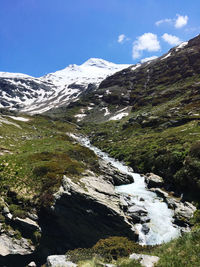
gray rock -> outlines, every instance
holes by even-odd
[[[151,191],[154,192],[160,197],[164,199],[162,200],[166,200],[169,196],[169,194],[165,191],[159,188],[151,188],[150,192]]]
[[[10,237],[5,234],[2,234],[0,237],[0,254],[1,256],[5,256],[14,254],[18,254],[22,255],[29,254],[33,252],[34,248],[27,239],[23,238],[19,239],[21,240],[15,239],[12,238],[14,237]]]
[[[27,215],[30,219],[34,221],[38,221],[38,217],[36,213],[28,213]]]
[[[143,225],[143,223],[147,223],[150,222],[150,217],[148,216],[143,216],[145,217],[141,217],[140,221]]]
[[[135,254],[131,254],[129,257],[130,259],[139,260],[141,265],[145,267],[152,267],[159,261],[159,257],[155,256],[146,255],[142,254],[138,254],[134,253]]]
[[[99,164],[100,168],[103,173],[104,177],[107,181],[110,181],[113,185],[117,186],[125,184],[129,184],[134,182],[133,176],[129,175],[125,173],[121,172],[110,164],[109,164],[102,160],[99,160]]]
[[[78,266],[74,263],[70,261],[68,261],[66,255],[52,255],[47,257],[47,266],[50,267],[75,267]]]
[[[8,213],[4,215],[6,219],[11,220],[12,220],[13,216],[11,213]]]
[[[120,195],[121,208],[125,211],[129,210],[128,209],[128,204],[122,195]]]
[[[181,198],[177,198],[170,195],[166,192],[162,190],[159,188],[153,188],[150,190],[154,192],[165,201],[169,208],[173,210],[174,212],[174,223],[178,225],[178,226],[185,227],[187,228],[190,223],[190,219],[191,219],[196,208],[195,206],[188,202],[183,202],[182,203]]]
[[[142,232],[146,235],[150,230],[150,229],[147,225],[143,224],[142,227]]]
[[[16,217],[14,220],[14,222],[18,225],[23,229],[25,230],[23,231],[33,232],[37,231],[41,231],[40,227],[39,226],[36,222],[36,221],[31,220],[30,218],[26,218],[24,219]]]
[[[108,235],[113,236],[123,235],[135,241],[137,240],[138,236],[135,232],[133,222],[129,221],[127,215],[122,208],[122,207],[127,205],[122,202],[119,194],[115,192],[115,186],[110,182],[105,180],[104,175],[96,175],[92,172],[88,171],[87,176],[85,175],[76,183],[64,175],[62,185],[58,192],[54,195],[55,201],[48,213],[43,215],[44,220],[41,221],[41,229],[48,234],[50,242],[47,244],[54,249],[56,243],[57,250],[61,254],[74,247],[83,246],[81,247],[91,246],[102,238],[106,238]],[[55,228],[55,232],[51,230]]]
[[[128,210],[129,213],[134,213],[135,215],[142,216],[147,215],[148,212],[147,211],[144,207],[135,205],[128,208]]]
[[[28,267],[37,267],[36,263],[32,261],[32,263],[31,261],[28,265]]]
[[[148,214],[146,209],[145,208],[140,206],[135,205],[128,208],[128,215],[132,218],[132,222],[137,223],[146,223],[150,221],[150,218],[146,215]]]
[[[147,183],[147,187],[149,188],[158,187],[162,187],[164,183],[164,182],[163,178],[159,176],[152,173],[147,173],[145,177],[145,182]]]

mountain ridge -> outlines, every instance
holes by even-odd
[[[103,79],[117,71],[130,65],[116,64],[101,59],[91,58],[81,65],[70,65],[62,70],[57,71],[38,78],[32,77],[25,74],[0,72],[0,106],[2,107],[9,108],[32,114],[43,112],[51,108],[66,105],[71,101],[75,101],[80,94],[87,89],[92,83],[94,87],[98,86]]]

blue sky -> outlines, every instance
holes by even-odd
[[[122,0],[1,0],[0,5],[0,71],[19,72],[29,74],[37,77],[64,68],[70,64],[81,64],[89,58],[96,57],[117,63],[125,63],[134,64],[145,58],[149,57],[162,55],[175,45],[192,38],[200,33],[200,1],[198,0]]]

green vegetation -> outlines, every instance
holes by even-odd
[[[84,249],[76,249],[72,251],[68,251],[67,254],[71,261],[78,263],[78,266],[102,266],[103,263],[108,262],[112,263],[117,264],[117,266],[142,266],[136,261],[129,260],[125,257],[127,257],[132,253],[138,253],[142,251],[149,251],[151,248],[141,246],[134,242],[129,240],[125,237],[109,237],[111,238],[103,239],[99,240],[92,248]],[[136,265],[130,265],[134,263]]]
[[[158,256],[160,259],[156,266],[157,267],[176,267],[187,266],[189,267],[200,266],[200,260],[199,256],[200,250],[200,246],[199,242],[200,238],[200,230],[195,228],[192,232],[183,234],[183,236],[176,239],[168,243],[155,247],[141,247],[133,242],[125,238],[121,237],[113,237],[99,241],[96,245],[89,249],[76,249],[76,250],[67,252],[67,256],[70,256],[71,261],[78,263],[78,266],[92,266],[96,267],[101,266],[107,262],[111,263],[116,264],[116,266],[124,267],[141,266],[139,262],[130,260],[129,261],[128,257],[131,253],[135,253]]]
[[[190,233],[184,234],[182,237],[172,241],[157,248],[153,251],[153,254],[158,256],[161,258],[156,266],[157,267],[178,267],[185,266],[189,267],[200,266],[200,260],[199,256],[200,250],[200,246],[199,242],[200,238],[200,231],[198,230]]]
[[[200,128],[199,124],[200,114],[194,118],[190,115],[183,115],[184,111],[179,111],[179,115],[175,114],[173,108],[174,104],[173,102],[167,105],[164,104],[157,107],[145,109],[141,112],[133,112],[130,116],[119,121],[111,121],[99,124],[90,124],[84,125],[83,130],[85,134],[90,135],[93,144],[97,146],[119,160],[123,160],[137,172],[142,173],[153,172],[163,177],[168,187],[175,188],[177,191],[187,193],[189,199],[194,199],[199,197],[200,183],[200,169],[199,144]],[[190,196],[191,191],[193,195]]]
[[[75,126],[71,124],[53,120],[43,116],[30,117],[29,122],[15,121],[7,117],[4,118],[11,123],[3,123],[0,127],[0,150],[1,154],[0,161],[0,192],[3,197],[10,206],[9,208],[15,217],[25,217],[25,214],[32,205],[47,206],[51,204],[53,200],[53,194],[57,191],[60,186],[63,175],[70,177],[74,182],[78,182],[82,173],[87,169],[98,169],[97,159],[94,153],[74,142],[66,133],[75,131]]]

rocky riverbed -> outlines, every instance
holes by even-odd
[[[65,175],[63,178],[62,184],[57,193],[54,194],[54,202],[50,208],[41,210],[38,214],[34,213],[23,219],[14,217],[5,204],[4,213],[7,225],[14,225],[16,229],[20,229],[22,236],[18,240],[12,231],[1,230],[0,243],[0,254],[3,258],[0,260],[4,265],[7,258],[6,266],[12,266],[14,260],[20,257],[20,266],[24,266],[31,262],[35,261],[38,265],[44,262],[46,257],[50,255],[56,254],[60,255],[65,254],[68,249],[73,249],[79,247],[89,247],[95,244],[99,239],[111,236],[126,236],[135,241],[148,244],[155,244],[168,241],[171,238],[178,236],[183,231],[189,231],[190,227],[190,219],[195,211],[195,207],[191,203],[183,201],[181,197],[176,197],[162,188],[163,184],[162,178],[151,173],[144,176],[133,174],[132,170],[123,164],[109,158],[106,153],[101,154],[98,150],[100,172],[97,174],[89,170],[85,172],[80,180],[75,182]],[[28,242],[29,238],[35,231],[41,234],[39,245],[36,249],[34,245]],[[164,219],[166,224],[162,224],[158,231],[158,227],[155,221]],[[160,210],[161,206],[165,211]],[[163,215],[159,218],[160,212]]]

